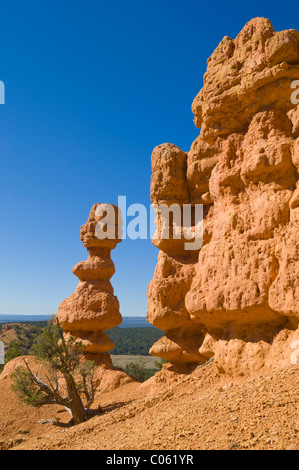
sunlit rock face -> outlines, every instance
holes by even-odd
[[[168,360],[178,367],[190,364],[201,364],[214,356],[219,370],[231,373],[245,373],[255,357],[257,367],[263,365],[275,339],[282,329],[297,330],[299,315],[299,181],[299,112],[291,97],[294,90],[290,85],[299,78],[299,33],[294,30],[275,32],[270,21],[264,18],[255,18],[246,25],[235,40],[225,37],[209,59],[203,87],[192,104],[195,125],[201,128],[200,135],[193,143],[188,154],[171,144],[160,145],[153,150],[151,194],[152,202],[158,204],[202,204],[204,208],[204,224],[203,245],[200,250],[186,251],[182,240],[162,240],[158,238],[153,242],[160,250],[155,274],[148,288],[148,321],[165,332],[165,336],[151,348],[150,353]]]
[[[83,244],[87,249],[89,255],[88,259],[77,264],[73,269],[73,273],[80,279],[75,293],[61,303],[57,316],[64,331],[71,334],[76,337],[80,338],[86,348],[86,352],[94,355],[101,354],[113,349],[114,345],[111,341],[104,333],[104,331],[117,326],[122,322],[122,318],[119,312],[119,303],[117,297],[113,293],[113,289],[110,280],[115,271],[114,264],[111,258],[111,251],[121,240],[117,239],[111,240],[107,239],[101,240],[96,236],[96,226],[103,216],[98,216],[96,212],[98,204],[95,204],[92,208],[87,223],[81,227],[81,240]],[[118,216],[118,208],[113,206]],[[116,231],[118,227],[116,224]]]
[[[87,260],[78,263],[73,269],[73,273],[80,279],[76,291],[69,297],[61,303],[57,314],[57,318],[67,337],[69,334],[79,339],[85,347],[85,354],[86,358],[95,362],[98,367],[95,374],[95,380],[97,384],[101,384],[101,390],[111,390],[132,380],[132,379],[122,372],[118,371],[113,368],[110,356],[107,352],[116,347],[104,332],[121,324],[122,318],[119,309],[119,303],[117,298],[114,294],[110,280],[115,271],[114,263],[111,259],[111,252],[121,240],[121,231],[118,224],[122,224],[120,212],[116,206],[104,204],[95,204],[92,208],[88,219],[85,225],[81,226],[81,240],[89,255]],[[114,213],[112,224],[105,229],[114,231],[114,239],[99,239],[97,229],[102,222],[106,227],[107,213],[105,208],[109,207]]]

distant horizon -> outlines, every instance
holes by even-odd
[[[55,315],[50,314],[0,314],[0,319],[3,317],[51,317]],[[133,319],[140,318],[146,318],[146,315],[126,315],[121,317],[124,319],[125,318],[135,318]]]
[[[36,314],[28,315],[0,314],[0,325],[8,323],[12,324],[16,323],[37,322],[46,322],[51,319],[52,315],[40,315]],[[153,327],[147,320],[146,316],[123,316],[122,321],[118,327],[119,328],[126,328],[147,327]]]

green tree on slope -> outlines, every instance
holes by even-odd
[[[66,408],[72,417],[69,423],[60,423],[58,419],[56,421],[46,420],[42,421],[56,425],[66,427],[79,424],[88,420],[100,412],[100,408],[96,409],[89,409],[94,401],[93,377],[95,364],[91,361],[82,361],[83,345],[70,335],[66,340],[58,322],[54,320],[45,329],[38,339],[33,351],[41,365],[34,374],[24,358],[25,367],[18,367],[12,375],[12,388],[24,403],[37,407],[45,405],[60,405]],[[83,404],[83,396],[86,404]]]

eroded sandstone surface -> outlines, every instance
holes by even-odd
[[[111,359],[108,353],[115,345],[104,332],[121,324],[122,318],[119,309],[119,302],[114,293],[110,280],[115,272],[114,264],[111,258],[111,252],[121,241],[119,234],[118,226],[121,221],[121,215],[117,206],[108,205],[114,208],[115,217],[113,227],[108,227],[108,230],[114,229],[114,238],[99,239],[96,232],[98,223],[104,220],[107,216],[105,209],[106,204],[95,204],[90,211],[90,215],[85,225],[81,226],[80,234],[82,243],[87,249],[89,256],[87,260],[78,263],[73,269],[73,273],[80,279],[76,290],[72,295],[62,302],[57,313],[57,317],[66,335],[70,334],[79,339],[85,347],[85,354],[87,359],[95,361],[97,366],[96,377],[96,382],[101,385],[101,390],[109,390],[128,382],[132,379],[122,372],[113,368]]]
[[[299,212],[299,144],[298,107],[291,102],[292,82],[299,79],[299,33],[295,30],[275,32],[270,21],[264,18],[256,18],[247,23],[235,40],[225,36],[208,61],[203,88],[193,101],[194,124],[202,130],[187,154],[173,144],[163,144],[155,148],[152,155],[151,199],[154,204],[204,204],[203,245],[200,250],[186,251],[182,240],[158,238],[152,241],[160,250],[155,274],[148,288],[148,321],[166,333],[151,349],[150,353],[168,360],[177,367],[201,364],[214,357],[219,370],[232,374],[248,372],[254,360],[255,367],[263,366],[274,351],[290,356],[290,346],[298,334],[299,308],[299,242],[298,238]]]

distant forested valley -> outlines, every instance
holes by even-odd
[[[122,328],[117,327],[107,331],[106,333],[109,337],[114,343],[116,347],[111,352],[111,354],[118,355],[148,355],[148,352],[152,345],[157,341],[163,336],[163,332],[153,327]]]
[[[139,355],[146,356],[151,346],[163,336],[163,332],[153,327],[140,327],[122,328],[118,327],[107,331],[106,333],[116,346],[110,353],[114,355]],[[15,352],[19,351],[23,355],[29,354],[32,346],[47,324],[46,320],[37,322],[11,323],[8,324],[0,323],[0,340],[4,340],[5,348],[7,352],[13,347]]]

